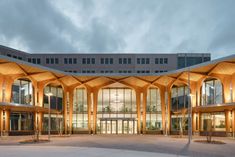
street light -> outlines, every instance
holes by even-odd
[[[45,94],[48,96],[48,105],[49,103],[48,112],[48,139],[50,142],[50,137],[51,123],[51,119],[50,108],[51,110],[50,98],[53,94],[49,92],[50,93]]]

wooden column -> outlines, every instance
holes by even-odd
[[[67,93],[67,96],[69,99],[67,103],[67,105],[69,105],[69,134],[72,134],[72,128],[73,114],[73,98],[74,96],[73,89],[71,89],[65,93]],[[67,114],[68,112],[65,112],[67,118]],[[67,127],[68,125],[65,126]],[[67,119],[66,122],[67,123]]]
[[[162,87],[160,89],[159,87],[160,97],[161,104],[162,118],[162,126],[163,134],[166,134],[166,127],[167,129],[166,124],[166,111],[165,96],[165,89],[166,88]]]
[[[167,112],[168,118],[167,116],[168,120],[166,121],[168,121],[167,126],[167,131],[170,135],[171,129],[171,93],[170,88],[167,88],[168,102],[167,110],[168,114]]]
[[[140,105],[141,97],[140,99],[141,95],[141,94],[139,90],[136,90],[136,99],[137,113],[137,133],[140,134],[141,132],[141,116]]]
[[[87,90],[87,107],[88,121],[88,129],[90,135],[91,132],[91,92],[88,88]]]
[[[142,127],[143,131],[143,134],[146,134],[146,113],[147,99],[147,91],[148,90],[144,89],[143,94],[143,101],[142,99],[143,103],[142,101],[143,107],[143,129]]]
[[[226,129],[226,133],[229,133],[230,131],[230,113],[229,112],[231,111],[225,110],[225,123]]]
[[[93,110],[93,133],[96,134],[97,132],[96,123],[97,125],[97,112],[98,98],[98,89],[96,89],[95,91],[94,89],[93,96],[93,101],[94,105]]]

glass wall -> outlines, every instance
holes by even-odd
[[[11,112],[10,115],[10,131],[30,131],[34,130],[34,117],[33,113],[16,112]]]
[[[172,111],[171,118],[171,130],[174,131],[178,131],[182,129],[183,130],[187,130],[188,120],[187,122],[187,117],[188,99],[188,93],[189,95],[188,87],[186,86],[173,86],[171,92],[171,113]]]
[[[55,86],[49,85],[44,88],[44,107],[47,108],[49,107],[48,100],[48,96],[45,94],[50,93],[52,93],[52,96],[50,96],[51,109],[54,109],[62,111],[63,109],[63,90],[61,86]]]
[[[101,134],[102,128],[101,129],[102,126],[105,133],[109,133],[110,128],[112,128],[110,132],[121,133],[136,133],[137,125],[136,119],[137,117],[136,100],[136,96],[135,91],[129,88],[105,88],[100,90],[98,96],[97,117],[97,132]],[[102,119],[106,119],[105,121],[101,121]]]
[[[72,124],[74,132],[75,130],[84,129],[88,129],[88,113],[87,96],[87,92],[86,92],[85,88],[76,88],[74,91],[73,108],[73,120]]]
[[[31,81],[27,79],[17,79],[19,80],[15,80],[12,86],[12,95],[11,102],[13,103],[29,105],[33,105],[33,89]]]
[[[218,104],[223,102],[223,98],[222,100],[223,94],[222,89],[222,85],[220,81],[220,80],[215,79],[211,79],[209,80],[205,80],[203,83],[201,90],[201,105],[205,105]]]
[[[63,129],[63,115],[57,114],[51,114],[51,126],[50,130],[53,132],[62,133]],[[43,131],[48,131],[48,119],[49,115],[48,114],[44,114],[43,117]]]
[[[162,121],[161,104],[160,93],[158,88],[149,88],[147,94],[147,98],[146,115],[146,130],[152,131],[153,130],[161,130],[162,128]]]
[[[225,113],[223,112],[217,112],[213,113],[202,113],[201,116],[201,131],[209,131],[211,126],[211,130],[214,131],[226,131],[225,118]]]

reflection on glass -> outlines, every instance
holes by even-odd
[[[222,103],[222,94],[223,96],[222,89],[222,85],[220,81],[215,79],[208,79],[210,80],[205,80],[203,83],[201,90],[201,101],[202,105],[204,105],[217,104]]]
[[[148,131],[161,130],[162,128],[162,119],[161,104],[160,93],[158,88],[149,88],[147,94],[147,98],[146,115],[146,128]]]
[[[16,112],[11,112],[10,117],[10,131],[30,131],[34,130],[34,118],[33,113]]]
[[[12,86],[12,96],[11,101],[14,103],[29,105],[33,105],[33,89],[31,81],[27,79],[17,79],[19,80],[15,80]]]
[[[216,112],[214,113],[202,113],[201,116],[201,131],[206,131],[210,130],[210,126],[212,127],[212,131],[226,131],[225,124],[225,113],[223,112]]]
[[[73,110],[73,122],[72,120],[73,127],[73,131],[75,131],[81,129],[88,129],[88,120],[87,103],[87,94],[85,88],[76,88],[75,90],[74,88]]]
[[[55,86],[49,85],[45,87],[44,90],[44,107],[47,108],[49,107],[48,100],[48,96],[45,94],[50,93],[52,93],[52,96],[50,96],[51,109],[61,110],[60,111],[63,109],[63,90],[61,86]]]

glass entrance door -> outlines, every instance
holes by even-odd
[[[103,134],[136,134],[137,132],[137,124],[136,120],[103,120],[101,121],[100,122],[101,127],[100,133]]]

